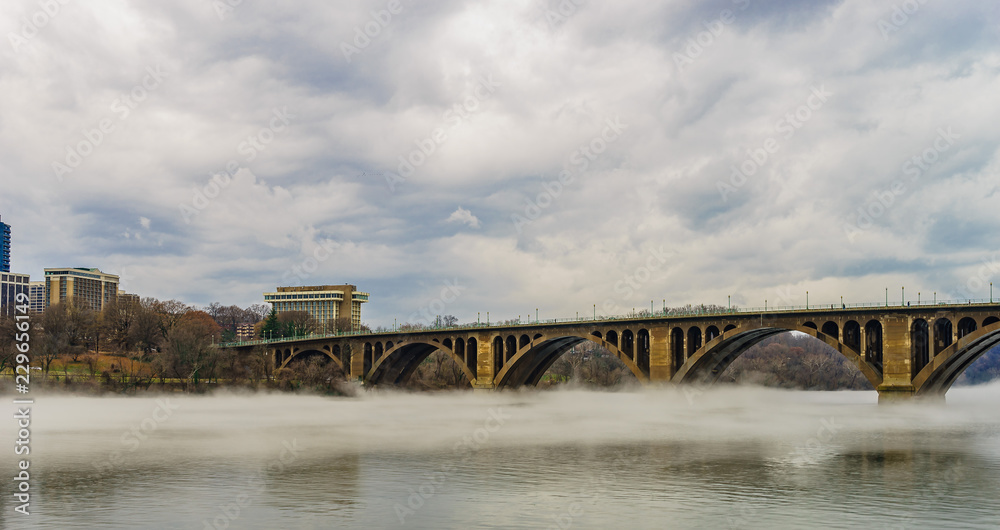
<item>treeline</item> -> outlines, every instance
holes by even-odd
[[[52,373],[52,380],[110,390],[125,391],[148,387],[155,383],[192,388],[205,381],[259,382],[271,380],[273,368],[261,349],[244,354],[216,347],[220,340],[234,336],[238,325],[260,322],[268,307],[260,304],[245,308],[213,304],[202,310],[175,300],[121,298],[107,304],[102,311],[95,311],[83,305],[70,302],[51,305],[43,313],[31,316],[30,351],[33,364],[41,368],[41,376],[47,381],[54,364],[62,365],[62,373]],[[15,323],[13,317],[0,317],[0,373],[10,372],[17,352],[14,347]]]

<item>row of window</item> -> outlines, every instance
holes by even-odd
[[[297,300],[343,300],[343,293],[320,293],[318,294],[305,294],[283,295],[265,295],[265,300],[270,301]]]

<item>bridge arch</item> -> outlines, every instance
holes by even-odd
[[[966,317],[961,319],[958,323],[958,331],[957,338],[961,339],[977,330],[978,326],[976,320],[970,317]]]
[[[865,347],[864,358],[866,362],[875,367],[881,373],[883,362],[884,338],[884,329],[880,320],[872,319],[866,323],[864,330],[865,340]]]
[[[606,334],[606,343],[613,345],[616,349],[618,346],[618,336],[617,332],[613,330],[609,330]]]
[[[953,328],[952,321],[947,318],[938,318],[934,323],[933,327],[934,335],[934,355],[937,355],[953,344]]]
[[[683,329],[679,327],[673,327],[670,333],[670,342],[672,350],[671,353],[673,365],[678,367],[684,364],[685,360],[684,338],[685,336]]]
[[[550,336],[542,335],[518,351],[511,361],[505,364],[494,379],[494,387],[498,389],[525,386],[535,386],[548,369],[557,359],[576,345],[589,340],[605,348],[623,362],[642,384],[648,383],[649,377],[627,354],[610,342],[588,333],[570,333]]]
[[[843,341],[846,346],[858,352],[861,352],[861,328],[860,323],[855,320],[850,320],[845,322],[843,328]]]
[[[279,349],[275,352],[282,356],[278,368],[285,368],[297,357],[305,357],[314,355],[325,356],[333,360],[343,372],[345,368],[345,364],[340,357],[340,350],[339,346],[330,347],[329,345],[316,347],[311,346],[300,348],[291,348]]]
[[[621,343],[620,350],[627,355],[629,359],[634,361],[634,335],[632,331],[628,329],[624,329],[621,334]]]
[[[768,337],[786,332],[793,331],[814,337],[835,349],[860,369],[873,388],[877,388],[882,382],[882,375],[880,369],[863,358],[859,352],[838,339],[805,325],[792,327],[762,326],[742,326],[725,332],[700,348],[679,368],[671,380],[676,383],[715,383],[728,366],[751,347]]]
[[[702,346],[702,338],[701,329],[697,326],[693,326],[688,329],[687,338],[688,345],[687,349],[688,357],[692,357]]]
[[[967,334],[937,354],[930,361],[913,379],[913,385],[916,395],[944,395],[963,372],[976,360],[984,354],[1000,344],[1000,318],[989,324]]]
[[[822,330],[821,328],[822,333],[835,339],[840,340],[840,332],[839,327],[837,323],[833,321],[828,321],[822,325]]]
[[[455,350],[435,341],[414,340],[397,342],[391,349],[386,350],[383,356],[365,373],[364,380],[365,384],[372,385],[384,384],[399,385],[405,382],[421,363],[429,356],[436,351],[441,351],[447,354],[463,371],[470,385],[475,382],[475,374],[468,368],[465,357],[456,354]],[[470,347],[474,345],[472,338],[470,340]]]

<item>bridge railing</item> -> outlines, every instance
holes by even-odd
[[[843,304],[819,304],[779,306],[745,307],[722,308],[705,306],[686,308],[669,308],[653,312],[645,311],[631,313],[626,315],[544,319],[515,319],[498,322],[484,322],[461,324],[450,326],[428,326],[417,329],[396,329],[369,331],[343,331],[254,340],[219,343],[219,347],[239,347],[318,339],[408,333],[420,333],[459,330],[490,329],[507,328],[513,326],[538,326],[556,324],[645,320],[653,318],[688,317],[715,315],[760,314],[779,313],[831,311],[852,311],[860,309],[877,309],[933,307],[996,306],[1000,301],[983,299],[965,299],[963,300],[943,300],[895,302],[874,302]]]

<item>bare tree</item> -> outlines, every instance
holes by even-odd
[[[265,304],[253,304],[244,309],[245,320],[243,323],[255,324],[264,320],[270,311],[270,307]]]
[[[291,311],[278,314],[278,319],[279,323],[286,327],[286,336],[300,336],[315,333],[321,330],[319,324],[308,312],[302,311]]]

